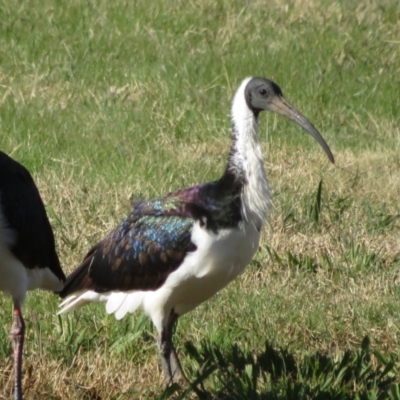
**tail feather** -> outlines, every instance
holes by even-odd
[[[90,302],[98,301],[106,303],[106,310],[108,314],[114,314],[117,319],[121,319],[128,313],[132,313],[142,305],[142,300],[147,292],[137,291],[124,292],[118,291],[102,291],[97,287],[90,276],[90,271],[96,251],[102,243],[102,242],[93,247],[84,260],[66,279],[63,290],[57,294],[63,299],[60,305],[60,310],[57,314],[62,314],[79,308]]]
[[[135,291],[126,293],[122,292],[118,292],[98,293],[89,289],[88,291],[83,291],[70,295],[61,302],[59,314],[67,313],[83,306],[88,303],[98,301],[106,303],[106,312],[109,314],[114,314],[116,319],[119,320],[123,318],[126,314],[135,312],[141,305],[144,297],[147,292]]]
[[[81,265],[76,268],[67,278],[64,284],[64,288],[57,294],[62,298],[65,298],[78,292],[82,292],[84,290],[90,290],[94,289],[92,280],[89,276],[89,271],[91,260],[90,256],[83,261]]]
[[[72,311],[85,305],[88,303],[95,301],[101,301],[101,294],[97,293],[93,291],[84,291],[86,292],[81,292],[73,294],[69,296],[60,303],[60,309],[57,314],[61,314]]]
[[[127,294],[119,304],[117,309],[113,312],[117,320],[122,319],[127,313],[132,313],[141,306],[144,297],[147,292],[136,291],[134,292],[125,293]],[[120,293],[111,293],[107,301],[107,307],[111,303],[117,303],[116,299],[113,297]],[[108,313],[108,308],[107,311]]]
[[[109,314],[113,314],[117,312],[126,299],[128,295],[128,293],[120,292],[115,292],[109,294],[106,304],[106,312]]]

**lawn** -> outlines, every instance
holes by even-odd
[[[29,294],[23,308],[27,329],[24,357],[25,399],[71,399],[100,400],[190,398],[225,399],[400,399],[400,3],[395,0],[304,0],[240,1],[222,0],[186,1],[100,0],[81,1],[19,0],[0,3],[0,148],[30,169],[43,197],[56,237],[57,247],[64,270],[71,273],[89,249],[131,211],[131,199],[146,199],[201,182],[217,179],[223,172],[230,145],[230,102],[237,87],[246,76],[265,76],[279,83],[286,98],[316,126],[333,150],[337,164],[331,165],[318,144],[298,127],[279,116],[270,114],[261,116],[260,131],[273,203],[258,253],[243,275],[209,301],[180,319],[175,339],[183,367],[194,386],[164,388],[152,324],[140,313],[118,321],[105,313],[103,304],[92,304],[68,315],[57,316],[58,297],[40,290]],[[12,398],[13,372],[10,336],[12,299],[0,294],[0,399]]]

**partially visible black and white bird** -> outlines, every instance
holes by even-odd
[[[65,276],[61,268],[55,247],[55,239],[41,197],[32,177],[25,167],[4,153],[0,151],[0,290],[11,295],[14,303],[13,322],[11,329],[11,336],[13,344],[15,377],[14,400],[22,400],[22,354],[25,329],[25,324],[20,310],[27,291],[39,288],[52,291],[60,291],[63,287]]]
[[[179,317],[193,309],[219,291],[240,274],[249,263],[258,248],[260,236],[270,201],[270,194],[265,172],[261,147],[257,133],[260,111],[267,110],[283,115],[298,124],[318,141],[333,164],[334,158],[326,142],[310,122],[284,99],[281,89],[273,82],[264,78],[247,78],[240,85],[234,97],[231,111],[233,140],[225,171],[219,180],[180,190],[152,200],[134,202],[134,209],[128,217],[105,238],[91,249],[77,269],[68,277],[64,288],[60,295],[65,299],[61,305],[61,314],[93,301],[102,301],[106,303],[106,312],[115,314],[117,320],[140,308],[151,318],[158,332],[158,343],[162,366],[167,383],[179,381],[184,375],[172,341],[173,328]]]

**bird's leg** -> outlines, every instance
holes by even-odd
[[[179,316],[173,311],[172,311],[169,317],[168,324],[170,327],[170,343],[171,347],[170,362],[170,367],[172,372],[173,382],[181,382],[187,379],[182,369],[177,353],[172,340],[173,331],[173,327],[174,327],[177,321]]]
[[[172,310],[170,314],[168,319],[167,324],[162,330],[158,338],[158,343],[162,366],[165,377],[166,383],[169,384],[176,382],[177,383],[181,382],[186,379],[182,369],[175,349],[172,340],[173,328],[179,316]]]
[[[11,329],[11,338],[13,343],[14,363],[15,374],[14,393],[14,400],[22,400],[22,356],[24,339],[25,327],[24,319],[23,319],[21,311],[20,304],[18,300],[14,300],[13,323]]]

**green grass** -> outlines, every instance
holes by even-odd
[[[310,119],[331,146],[337,165],[331,167],[319,146],[294,125],[273,114],[262,116],[260,133],[266,157],[266,167],[273,192],[273,205],[258,253],[242,277],[180,321],[175,337],[183,367],[197,387],[163,387],[152,324],[140,314],[118,321],[105,314],[103,305],[92,304],[68,316],[56,317],[58,298],[40,291],[30,293],[23,308],[28,328],[24,358],[24,386],[27,399],[145,399],[162,398],[271,399],[400,399],[400,288],[399,279],[400,257],[400,157],[400,6],[396,0],[344,1],[251,1],[206,0],[201,2],[175,1],[29,1],[0,2],[0,149],[22,162],[33,174],[48,208],[64,270],[70,273],[94,242],[100,239],[130,211],[130,198],[145,198],[218,177],[224,168],[230,141],[229,101],[243,77],[257,75],[272,78],[281,86],[287,99]],[[8,334],[11,323],[11,298],[0,295],[0,399],[11,399],[12,385],[11,345]]]

